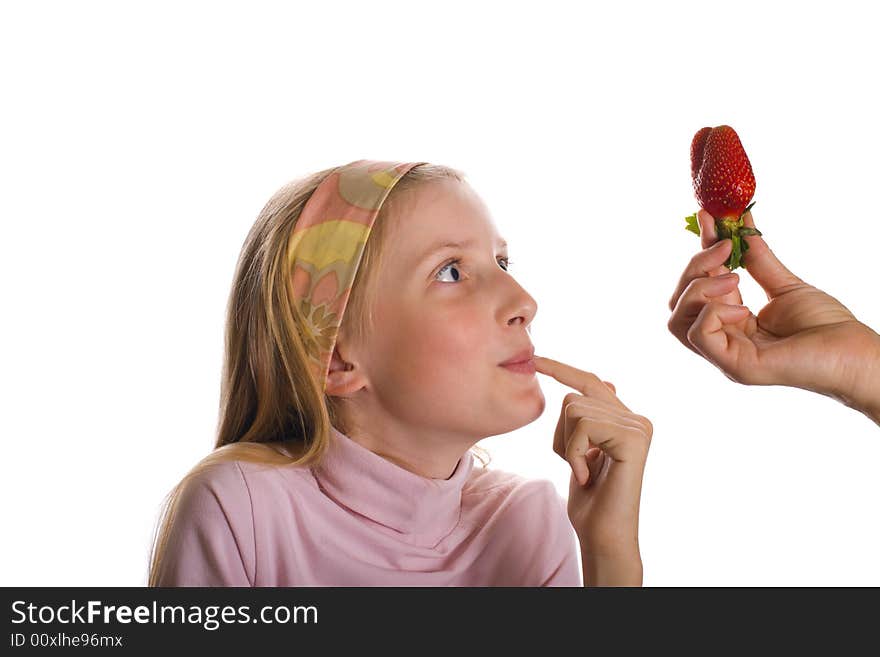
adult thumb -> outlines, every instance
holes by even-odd
[[[804,285],[804,281],[791,272],[775,255],[761,236],[754,235],[744,237],[749,247],[743,258],[744,266],[757,283],[764,289],[770,300],[778,296],[794,285]],[[750,210],[743,215],[743,226],[751,228],[756,228]]]

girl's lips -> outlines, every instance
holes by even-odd
[[[529,360],[513,363],[501,365],[500,366],[513,372],[525,374],[534,374],[536,371],[535,363],[533,359],[529,359]]]

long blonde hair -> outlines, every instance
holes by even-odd
[[[337,170],[336,166],[290,182],[277,191],[263,207],[246,238],[239,257],[226,310],[225,349],[221,383],[218,431],[213,451],[198,462],[166,496],[151,547],[148,586],[157,586],[162,560],[182,492],[192,480],[216,463],[235,460],[272,465],[313,466],[321,460],[329,445],[331,426],[347,435],[350,430],[339,399],[325,394],[308,366],[299,326],[305,322],[292,298],[290,264],[287,258],[287,242],[309,197],[326,177]],[[423,164],[411,168],[390,191],[377,216],[365,247],[342,320],[341,330],[358,341],[372,331],[374,324],[372,313],[373,285],[381,265],[389,218],[405,194],[433,180],[450,178],[464,183],[464,173],[443,165]],[[471,450],[486,466],[488,453],[475,445]]]

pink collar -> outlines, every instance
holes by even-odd
[[[337,503],[400,534],[399,538],[411,544],[424,547],[433,547],[453,530],[460,518],[462,490],[473,468],[473,456],[469,450],[459,461],[450,479],[432,479],[415,474],[376,454],[332,427],[329,449],[321,463],[311,469],[322,490]]]

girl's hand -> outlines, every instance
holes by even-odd
[[[551,359],[534,356],[537,371],[579,391],[565,396],[554,438],[553,450],[572,466],[568,504],[568,515],[579,538],[585,561],[585,579],[589,579],[586,563],[636,560],[640,579],[641,567],[638,544],[638,521],[642,478],[653,430],[651,421],[632,412],[616,397],[614,385],[602,381],[593,374]],[[633,570],[633,564],[621,569],[618,564],[613,568],[618,572]]]
[[[734,382],[755,385],[785,385],[816,391],[863,411],[878,401],[871,394],[880,379],[880,336],[856,319],[852,313],[836,299],[798,278],[779,261],[761,236],[746,236],[750,248],[743,257],[746,269],[765,291],[769,302],[755,315],[742,305],[737,276],[722,265],[731,250],[730,240],[717,241],[713,217],[702,209],[698,214],[703,251],[696,254],[686,268],[668,304],[672,314],[667,327],[685,346],[710,361]],[[751,212],[744,215],[744,226],[755,227]]]

